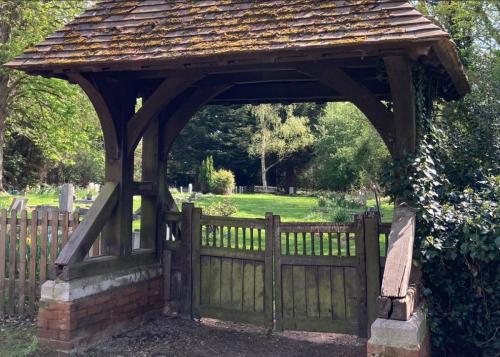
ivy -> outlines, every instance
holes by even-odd
[[[441,145],[445,134],[435,121],[439,106],[436,94],[436,85],[422,67],[416,67],[413,74],[416,93],[417,139],[417,152],[393,164],[385,174],[386,190],[396,202],[406,202],[418,209],[415,248],[415,258],[422,267],[425,298],[428,306],[433,354],[437,356],[492,356],[500,353],[500,253],[500,230],[499,219],[500,177],[482,177],[464,190],[457,189],[450,182],[450,175],[442,161]]]

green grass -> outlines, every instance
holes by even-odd
[[[326,219],[316,214],[314,209],[318,208],[316,197],[294,196],[288,196],[268,194],[234,194],[229,196],[215,195],[205,195],[199,200],[195,202],[196,206],[203,208],[215,202],[227,199],[231,201],[239,209],[232,217],[249,218],[263,218],[266,212],[271,212],[276,215],[280,215],[282,221],[295,221],[312,222]],[[381,206],[381,210],[384,222],[391,222],[393,214],[393,205],[387,202],[383,201]],[[375,207],[375,200],[368,200],[368,207]],[[367,208],[361,208],[352,212],[363,212]]]
[[[36,325],[21,326],[17,326],[13,324],[6,323],[1,325],[0,326],[0,355],[4,357],[21,357],[29,355],[36,350],[37,346],[36,336],[35,338],[36,330]]]

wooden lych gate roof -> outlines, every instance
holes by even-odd
[[[420,60],[429,65],[441,83],[442,96],[448,99],[456,98],[468,92],[467,81],[454,46],[447,33],[420,13],[407,0],[275,0],[269,1],[229,0],[179,1],[153,0],[103,0],[42,42],[7,64],[11,67],[35,74],[63,77],[66,71],[84,72],[143,71],[159,69],[198,69],[264,63],[336,59],[341,66],[343,59],[350,58],[350,63],[359,64],[353,74],[383,100],[389,92],[387,83],[377,78],[375,57],[393,52],[404,53],[414,60]],[[340,99],[327,89],[319,87],[309,100]],[[238,102],[238,93],[226,99],[219,97],[219,102]],[[296,97],[300,100],[302,91],[308,92],[307,84],[302,83],[303,89],[297,89]],[[306,78],[297,77],[298,82],[306,82]],[[293,93],[285,95],[291,100],[295,98]],[[268,85],[269,95],[276,90]],[[266,92],[264,87],[253,89]],[[252,102],[243,99],[239,102]]]

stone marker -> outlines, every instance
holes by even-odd
[[[27,198],[13,198],[12,202],[9,208],[9,212],[13,210],[16,210],[18,213],[26,208],[26,204],[28,200]]]
[[[73,212],[73,207],[75,191],[74,186],[71,184],[63,184],[59,198],[59,210],[62,212]]]
[[[193,185],[190,183],[188,186],[188,193],[191,194],[193,190],[192,191]]]
[[[294,187],[290,186],[289,189],[289,194],[291,195],[295,194],[295,190]]]

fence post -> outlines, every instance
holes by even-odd
[[[370,327],[377,317],[378,311],[377,299],[380,294],[381,281],[380,268],[380,256],[379,233],[378,225],[379,219],[377,212],[366,212],[364,215],[364,237],[365,253],[366,275],[366,286],[367,307],[368,337],[370,334]]]
[[[192,244],[191,243],[192,253],[191,257],[192,261],[192,310],[191,317],[198,318],[200,317],[199,307],[201,302],[200,299],[200,284],[201,280],[200,261],[201,228],[200,224],[202,213],[202,208],[194,208],[192,215],[192,226],[191,230]]]
[[[193,224],[192,220],[194,205],[191,203],[183,203],[182,208],[181,226],[182,228],[182,242],[184,250],[184,273],[182,285],[183,285],[183,290],[184,306],[182,310],[182,314],[189,317],[192,316],[192,274],[192,232]]]
[[[273,213],[267,212],[265,216],[265,260],[264,264],[265,268],[265,282],[264,287],[265,295],[264,308],[267,318],[269,322],[269,327],[272,331],[273,327],[273,303],[274,299],[273,282],[273,252],[274,240],[273,217]],[[261,244],[259,241],[259,245]]]
[[[280,221],[280,215],[273,215],[272,232],[273,247],[274,259],[274,276],[275,280],[274,283],[275,291],[274,289],[275,309],[275,328],[279,331],[283,331],[282,312],[282,306],[281,267],[281,244]]]

